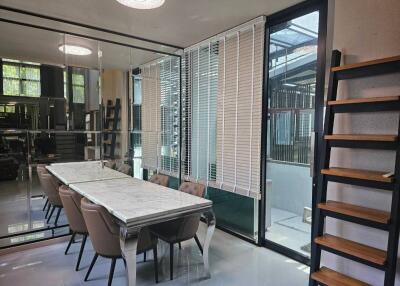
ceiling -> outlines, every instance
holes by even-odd
[[[138,10],[125,7],[114,0],[37,0],[33,1],[19,0],[0,0],[1,5],[12,7],[74,21],[125,33],[182,47],[187,47],[203,40],[261,15],[269,15],[303,1],[301,0],[166,0],[162,7],[152,10]],[[51,63],[56,63],[55,59],[61,59],[61,63],[65,63],[65,58],[53,47],[60,45],[60,35],[56,33],[45,32],[31,28],[20,29],[20,26],[0,22],[0,57],[15,57],[21,59]],[[103,47],[103,55],[107,55],[109,59],[105,61],[105,65],[118,67],[122,66],[137,65],[158,57],[159,55],[136,50],[132,52],[128,48],[116,47],[106,44],[108,50],[105,54]],[[11,13],[2,11],[1,16],[6,15],[10,17]],[[94,61],[80,57],[78,61]],[[68,63],[74,62],[74,58],[70,58]],[[36,19],[36,23],[45,23]]]

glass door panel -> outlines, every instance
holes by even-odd
[[[267,164],[266,223],[266,239],[274,243],[296,252],[306,257],[310,257],[311,227],[312,188],[312,177],[310,172],[315,109],[315,88],[316,82],[319,12],[316,11],[277,25],[270,27],[269,58],[268,111]]]

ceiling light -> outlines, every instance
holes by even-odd
[[[76,45],[71,45],[65,44],[67,45],[60,45],[59,48],[60,51],[66,54],[73,55],[81,56],[88,55],[92,54],[92,51],[89,49],[88,48]]]
[[[154,9],[159,7],[163,5],[165,1],[166,0],[116,0],[123,5],[133,8],[138,9]]]

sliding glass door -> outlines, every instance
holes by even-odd
[[[267,179],[265,199],[266,244],[279,248],[284,252],[303,257],[305,262],[310,256],[313,184],[315,133],[319,128],[316,122],[316,102],[322,102],[316,98],[324,95],[317,92],[318,52],[320,21],[320,10],[313,10],[288,18],[269,27],[268,84],[267,149]]]

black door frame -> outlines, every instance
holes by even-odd
[[[316,86],[315,111],[315,116],[314,129],[315,133],[314,164],[314,173],[317,174],[320,169],[317,154],[322,142],[321,135],[323,131],[324,84],[325,80],[326,54],[327,23],[328,13],[328,0],[308,0],[271,15],[267,17],[265,26],[264,57],[264,66],[262,108],[261,150],[261,183],[261,199],[259,203],[259,213],[258,244],[265,247],[282,254],[292,259],[308,265],[311,259],[291,249],[274,242],[265,239],[265,234],[266,230],[265,221],[266,209],[267,149],[267,140],[268,92],[269,66],[269,49],[270,27],[310,13],[315,11],[319,11],[319,25],[318,40],[317,63]],[[317,177],[314,175],[312,182],[312,215],[314,218],[314,210],[316,206]],[[313,230],[312,228],[310,240],[311,242]]]

